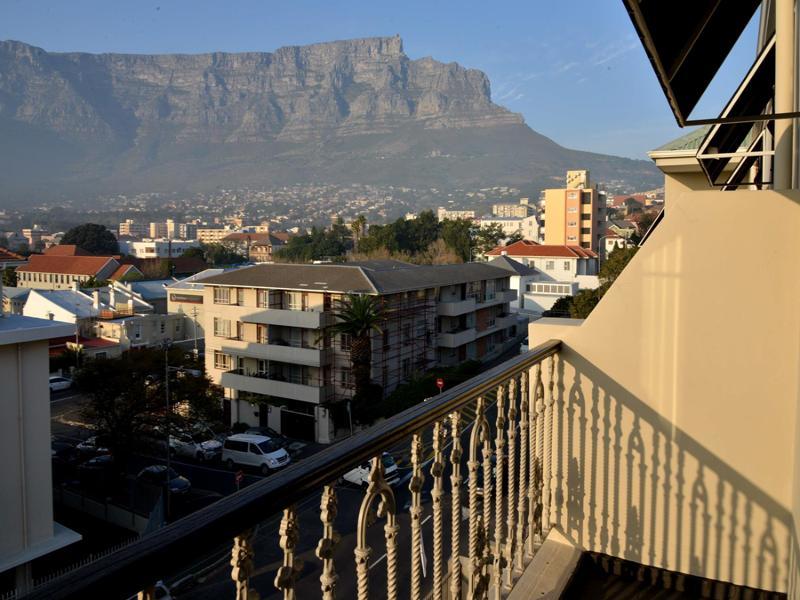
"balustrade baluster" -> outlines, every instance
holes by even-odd
[[[371,459],[372,464],[365,496],[359,510],[356,538],[356,546],[354,551],[357,575],[357,594],[358,600],[367,600],[369,596],[369,567],[368,562],[372,551],[366,540],[367,530],[370,523],[370,512],[373,502],[378,499],[377,517],[385,519],[384,532],[386,544],[387,566],[387,592],[386,597],[391,600],[395,600],[397,596],[397,533],[399,529],[396,523],[396,508],[394,494],[386,482],[384,468],[381,455]]]
[[[156,590],[155,586],[150,586],[137,593],[137,600],[156,600],[155,594]]]
[[[489,425],[485,415],[485,402],[483,397],[478,397],[476,403],[476,415],[470,438],[468,469],[469,525],[468,559],[471,568],[470,593],[475,595],[477,590],[486,588],[483,574],[485,566],[483,552],[484,548],[480,548],[480,541],[485,539],[485,521],[478,512],[478,473],[481,463],[478,459],[478,450],[481,445],[484,460],[491,456]],[[487,508],[485,484],[488,480],[484,472],[484,516]]]
[[[528,535],[526,551],[528,558],[532,558],[535,552],[538,533],[536,518],[539,478],[538,474],[540,453],[539,449],[540,437],[538,432],[539,422],[538,402],[539,398],[539,387],[541,383],[541,364],[537,363],[534,367],[534,374],[531,380],[530,403],[529,417],[530,421],[529,464],[528,509]]]
[[[284,600],[295,600],[294,584],[301,565],[295,562],[294,552],[299,538],[298,524],[295,505],[284,509],[279,531],[279,544],[284,553],[283,564],[278,570],[274,582],[276,588],[283,591]]]
[[[520,435],[520,466],[518,504],[517,510],[518,514],[514,568],[517,572],[521,573],[524,567],[525,545],[525,538],[527,519],[528,495],[529,487],[528,470],[529,454],[528,450],[529,440],[529,402],[528,375],[527,371],[523,371],[520,377],[520,417],[519,421]]]
[[[450,416],[452,446],[450,455],[451,467],[451,563],[450,572],[451,578],[450,582],[451,598],[461,598],[460,533],[461,514],[460,491],[461,478],[460,469],[460,463],[462,452],[462,447],[460,439],[460,415],[459,411],[454,411]]]
[[[542,474],[543,483],[541,524],[542,528],[542,538],[546,538],[551,526],[550,512],[551,508],[551,495],[554,491],[554,476],[552,467],[553,451],[553,426],[554,380],[554,360],[551,356],[548,361],[548,393],[545,402],[544,450],[544,458]]]
[[[411,505],[410,509],[412,536],[411,547],[411,599],[417,600],[421,599],[421,567],[422,563],[421,550],[421,541],[422,489],[424,482],[424,477],[422,465],[423,444],[421,434],[417,433],[412,436],[411,451],[412,476],[408,486],[411,493]]]
[[[513,565],[515,549],[516,519],[516,500],[517,480],[516,457],[517,421],[516,398],[517,394],[517,383],[516,378],[512,377],[509,382],[508,389],[508,410],[507,425],[508,454],[507,465],[508,469],[507,526],[504,552],[506,568],[504,572],[504,587],[509,590],[513,583]]]
[[[506,417],[505,412],[505,387],[501,384],[497,389],[497,396],[496,411],[497,409],[495,448],[496,455],[495,476],[495,500],[494,563],[492,585],[495,597],[500,598],[502,578],[503,542],[504,526],[503,483],[505,463],[505,438],[504,434]]]
[[[443,495],[444,453],[443,449],[445,433],[443,422],[436,422],[433,429],[433,461],[431,467],[431,474],[433,478],[432,498],[433,520],[433,590],[432,594],[434,600],[442,600],[443,592],[443,546],[442,501]]]
[[[249,587],[249,579],[253,571],[253,564],[254,552],[252,544],[253,530],[248,529],[235,538],[232,550],[232,554],[230,563],[232,567],[231,576],[235,583],[236,591],[236,600],[259,600],[260,596],[255,590]]]
[[[338,510],[338,505],[335,487],[332,483],[324,487],[320,504],[320,519],[323,525],[323,534],[316,549],[316,555],[322,562],[322,572],[320,579],[322,596],[323,600],[333,600],[335,596],[335,589],[338,578],[334,566],[333,552],[340,538],[333,527]]]

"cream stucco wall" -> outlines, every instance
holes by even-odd
[[[557,362],[558,458],[559,469],[556,519],[572,539],[590,549],[672,570],[771,590],[787,590],[795,526],[800,510],[797,458],[800,424],[797,405],[800,388],[800,264],[796,247],[800,230],[800,193],[687,191],[702,184],[690,175],[680,179],[667,177],[667,207],[663,221],[584,323],[538,321],[530,325],[530,346],[551,338],[563,339],[564,347]]]
[[[3,383],[0,393],[0,454],[3,458],[1,471],[4,485],[0,486],[0,563],[49,541],[54,536],[52,497],[50,443],[50,413],[48,379],[48,341],[0,345],[0,379]]]

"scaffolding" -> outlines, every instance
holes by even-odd
[[[372,334],[372,367],[373,381],[382,386],[384,398],[401,383],[406,381],[414,375],[423,373],[437,364],[436,347],[437,289],[428,288],[378,296],[383,318],[379,325],[382,333]],[[334,352],[333,371],[351,366],[350,351],[342,349],[335,341],[330,340]],[[347,395],[352,396],[354,389],[353,381],[343,382],[339,381],[338,388],[349,390]]]

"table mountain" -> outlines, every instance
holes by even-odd
[[[266,52],[153,55],[54,53],[16,41],[0,41],[0,186],[8,196],[147,191],[203,190],[221,187],[263,187],[306,182],[387,184],[452,188],[480,185],[553,185],[567,168],[591,168],[596,179],[624,180],[633,185],[655,186],[660,179],[650,163],[568,150],[526,127],[521,116],[491,102],[489,79],[480,71],[425,58],[411,60],[405,55],[399,36],[330,42]]]

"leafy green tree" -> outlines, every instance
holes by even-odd
[[[454,220],[445,220],[440,223],[441,233],[441,237],[445,244],[465,262],[471,259],[470,255],[472,244],[472,236],[474,227],[471,221],[466,219],[458,219]]]
[[[350,339],[350,359],[355,387],[354,405],[370,400],[371,378],[371,334],[376,333],[383,333],[380,324],[384,317],[384,309],[378,296],[348,294],[336,303],[335,310],[338,321],[328,328],[329,333],[335,335],[347,335]]]
[[[205,259],[212,265],[218,267],[239,264],[243,263],[247,261],[246,257],[240,254],[232,247],[228,245],[220,243],[206,245],[205,252]]]
[[[95,276],[90,276],[88,279],[81,283],[81,288],[100,288],[109,285],[109,280],[101,279],[96,279]]]
[[[206,260],[205,250],[205,246],[199,246],[197,247],[191,247],[186,249],[181,255],[181,257],[186,258],[199,258],[202,260]]]
[[[480,228],[476,233],[475,238],[475,244],[481,253],[485,253],[493,249],[499,245],[499,243],[507,237],[501,226],[497,223],[491,223],[489,226]]]
[[[557,299],[553,306],[545,312],[543,316],[550,317],[571,317],[573,298],[572,296],[564,296]]]
[[[586,319],[597,304],[606,290],[599,288],[595,290],[580,290],[573,298],[569,309],[571,318],[582,319]]]
[[[366,217],[362,214],[355,218],[352,222],[350,227],[352,231],[354,244],[358,245],[357,244],[360,239],[366,232],[367,222]]]
[[[117,254],[120,250],[116,239],[112,233],[103,225],[92,223],[85,223],[69,230],[65,233],[60,243],[64,245],[75,245],[93,254],[100,255],[106,255]]]
[[[614,282],[636,253],[638,249],[637,247],[621,248],[623,247],[615,247],[600,267],[599,276],[601,284],[607,288]]]
[[[7,267],[3,269],[2,276],[2,281],[4,286],[9,287],[15,287],[17,284],[17,280],[18,280],[15,268],[13,267]]]

